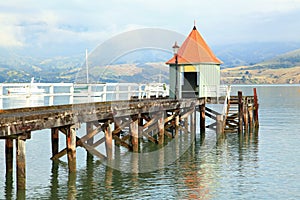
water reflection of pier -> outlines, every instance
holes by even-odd
[[[160,153],[159,161],[161,165],[165,165],[165,168],[146,173],[138,173],[144,171],[138,164],[138,157],[134,154],[128,157],[126,162],[131,164],[131,173],[123,172],[101,164],[98,160],[91,156],[87,156],[85,167],[78,170],[77,173],[70,173],[67,178],[59,171],[67,171],[68,167],[67,163],[60,161],[53,161],[50,176],[50,190],[45,192],[41,196],[51,199],[57,199],[66,198],[70,199],[83,198],[87,199],[108,198],[116,198],[129,197],[137,194],[131,190],[139,188],[143,192],[139,198],[145,197],[149,197],[154,194],[155,187],[149,188],[149,185],[155,184],[158,188],[160,184],[157,177],[167,185],[176,189],[161,195],[167,198],[192,199],[212,199],[217,191],[222,181],[222,175],[218,172],[225,171],[224,168],[234,168],[229,170],[233,170],[237,169],[237,175],[246,173],[247,167],[240,164],[245,163],[255,168],[258,157],[258,129],[254,129],[253,132],[240,136],[235,134],[226,136],[218,141],[215,137],[186,134],[185,130],[179,130],[178,136],[174,138],[175,141],[172,147],[175,154],[182,157],[169,165],[165,162],[169,152],[165,150],[156,148]],[[5,199],[12,199],[13,195],[13,190],[12,179],[7,178]],[[236,190],[245,190],[243,183],[236,185]],[[181,144],[182,142],[190,145],[186,150]],[[25,198],[24,193],[18,192],[19,198]],[[234,167],[225,163],[236,163]],[[195,139],[191,144],[190,142],[193,137]],[[154,150],[153,147],[146,147]],[[246,159],[248,162],[241,162]],[[230,154],[235,156],[227,156]],[[49,194],[48,198],[45,194]]]

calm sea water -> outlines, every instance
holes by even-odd
[[[66,158],[62,158],[60,162],[51,162],[50,130],[45,130],[32,133],[32,139],[26,141],[27,183],[26,193],[16,193],[16,183],[15,175],[10,179],[5,177],[4,148],[4,141],[0,141],[0,199],[14,199],[26,196],[26,199],[152,199],[267,199],[300,199],[300,89],[300,85],[295,86],[257,86],[260,106],[259,116],[260,120],[260,127],[258,133],[254,133],[243,138],[239,138],[236,134],[228,134],[225,140],[221,142],[216,142],[215,132],[207,130],[205,140],[201,139],[197,128],[196,141],[185,148],[181,147],[180,158],[175,160],[161,169],[145,173],[129,173],[125,170],[115,170],[100,163],[96,158],[87,161],[85,151],[77,147],[77,174],[69,175]],[[234,93],[241,88],[248,95],[252,95],[252,87],[233,87]],[[169,154],[165,153],[158,158],[162,163],[167,160]],[[66,147],[62,136],[61,149]],[[124,165],[130,165],[132,160],[128,159]],[[185,139],[179,138],[179,142]]]

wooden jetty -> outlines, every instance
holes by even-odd
[[[200,112],[199,127],[200,125],[201,134],[205,134],[205,128],[211,128],[216,129],[217,135],[223,135],[230,132],[236,132],[242,134],[246,133],[255,126],[258,127],[258,105],[256,91],[254,88],[254,96],[243,96],[240,91],[237,96],[227,96],[219,99],[213,98],[190,98],[177,100],[173,99],[159,98],[91,103],[50,106],[22,108],[16,109],[0,110],[0,139],[5,139],[6,174],[11,174],[13,170],[13,142],[15,141],[16,151],[15,149],[16,165],[17,189],[22,190],[26,188],[26,160],[25,141],[31,138],[32,131],[47,129],[51,129],[52,157],[53,161],[67,154],[69,171],[76,172],[76,147],[80,147],[84,148],[93,155],[105,160],[112,160],[112,153],[113,145],[125,147],[128,151],[139,152],[139,138],[146,138],[147,141],[159,145],[163,145],[165,137],[173,138],[178,132],[179,127],[187,128],[191,134],[196,132],[196,112]],[[209,103],[216,103],[224,102],[224,113],[219,113],[205,106]],[[66,137],[66,148],[59,151],[59,132],[63,133]],[[86,122],[86,134],[82,137],[78,137],[76,133],[77,127]],[[105,144],[106,155],[99,152],[96,147],[103,143]],[[206,126],[205,121],[206,116],[216,120],[213,124]],[[102,132],[104,136],[97,141],[94,141],[95,135],[99,133]]]

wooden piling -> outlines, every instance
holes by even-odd
[[[16,165],[17,183],[17,190],[25,190],[26,188],[26,161],[25,144],[25,140],[23,139],[18,138],[17,140],[16,138]]]
[[[138,146],[139,148],[138,139],[138,118],[135,116],[132,117],[132,123],[131,121],[130,126],[131,138],[132,148],[134,152],[138,152]]]
[[[163,144],[164,142],[164,113],[162,112],[159,113],[158,124],[159,133],[158,136],[158,144]]]
[[[216,132],[218,139],[223,133],[223,115],[217,115],[216,118]]]
[[[54,127],[56,128],[51,128],[51,133],[52,149],[52,157],[56,155],[59,151],[59,128]]]
[[[69,173],[76,172],[76,135],[75,126],[68,126],[67,131],[66,137],[67,151],[68,163]]]
[[[204,133],[205,135],[205,104],[199,106],[200,108],[200,130],[201,134]]]
[[[250,132],[252,132],[253,128],[253,119],[254,121],[253,116],[253,105],[252,104],[248,107],[249,119]]]
[[[112,159],[112,131],[110,121],[108,120],[105,125],[104,129],[105,135],[105,143],[106,151],[107,159],[110,160]]]
[[[175,117],[175,136],[177,136],[179,132],[179,117],[178,113]]]
[[[238,131],[241,135],[243,131],[243,99],[242,92],[240,91],[238,91],[238,112],[239,110],[238,115]]]
[[[6,165],[6,174],[8,175],[12,173],[13,169],[13,139],[6,139],[5,142],[5,149]]]
[[[194,112],[191,113],[190,118],[190,130],[192,134],[194,134],[195,137],[196,135],[196,113],[194,109]]]
[[[254,96],[254,123],[255,127],[259,127],[258,112],[259,107],[257,93],[256,88],[253,88]]]
[[[93,126],[94,126],[92,122],[87,122],[86,125],[86,134],[88,134],[92,132],[93,130]],[[92,146],[94,142],[94,137],[92,137],[88,139],[87,142],[88,145]],[[91,153],[90,154],[88,150],[87,153],[87,160],[91,159],[93,156]]]
[[[249,129],[249,124],[248,117],[249,119],[248,112],[248,107],[247,100],[246,102],[243,107],[244,107],[243,110],[243,114],[244,128],[246,134],[248,133]]]

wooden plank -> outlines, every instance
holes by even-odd
[[[220,115],[222,113],[219,113],[207,107],[205,107],[205,110],[215,115]]]
[[[173,114],[164,119],[164,123],[167,123],[175,118],[175,116],[177,115]]]

